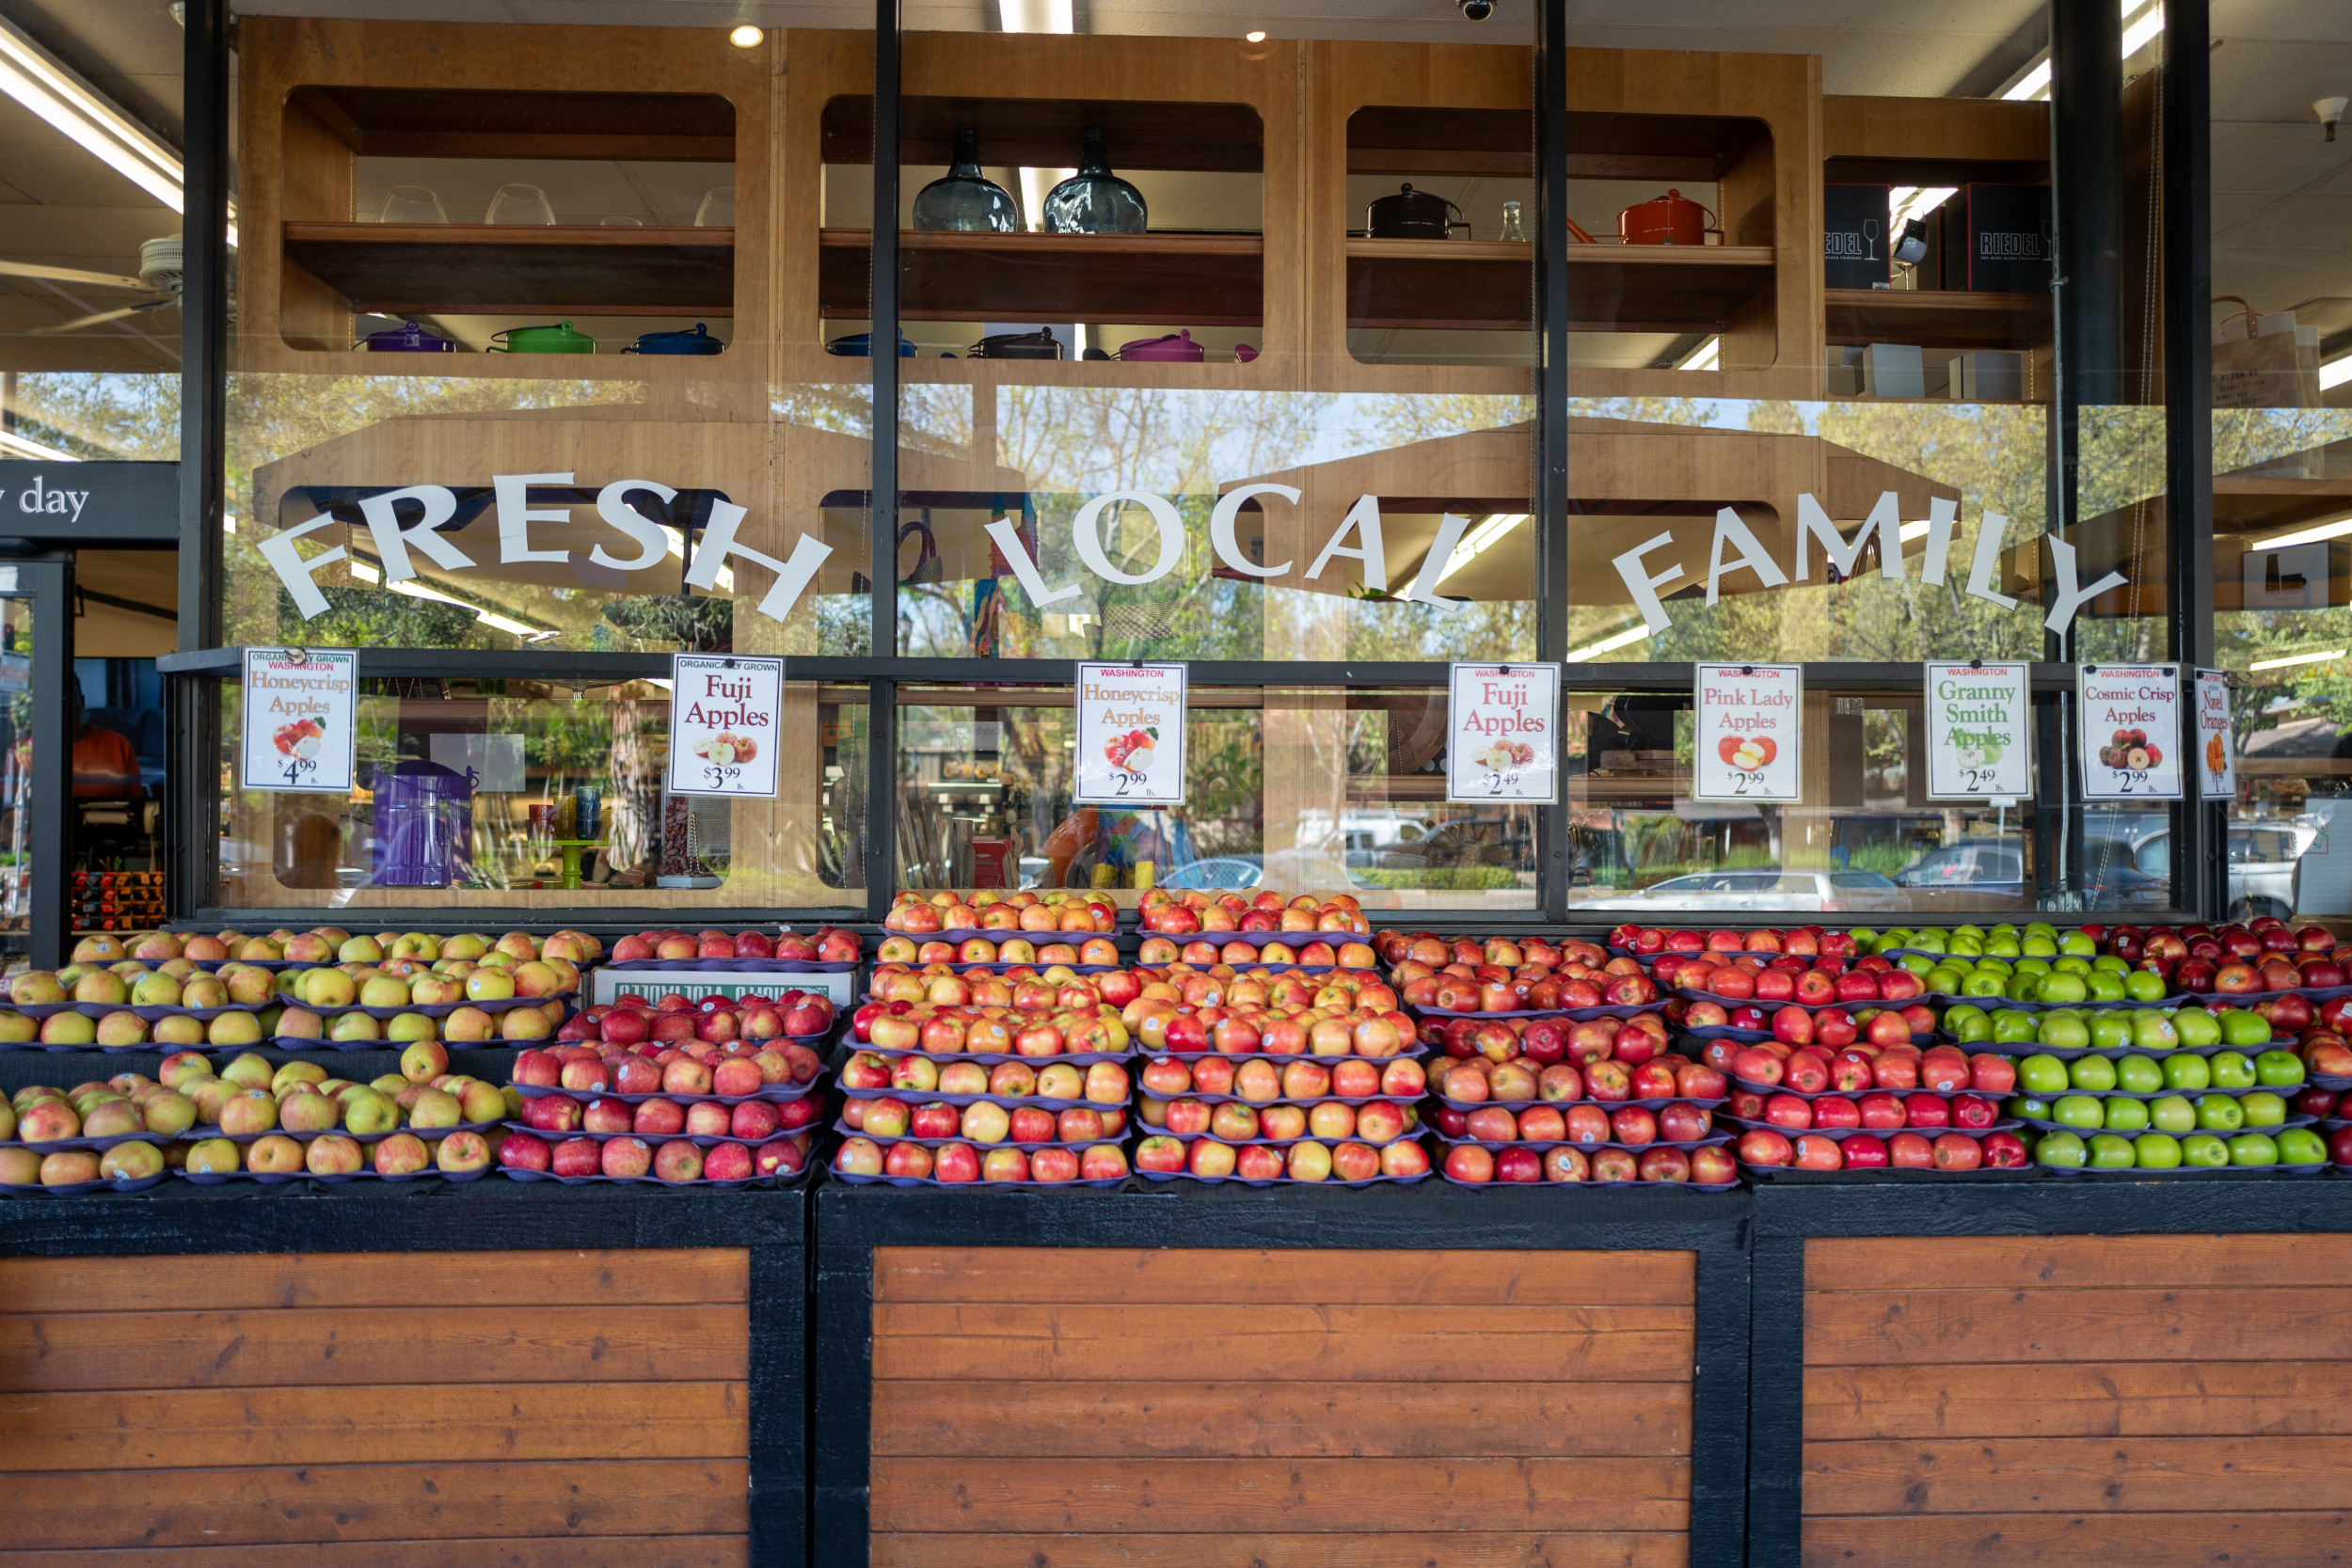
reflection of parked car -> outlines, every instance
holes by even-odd
[[[2022,847],[2014,840],[1987,839],[1965,840],[1932,850],[1923,858],[1899,872],[1893,879],[1898,886],[1908,889],[1968,888],[1972,891],[2022,894],[2024,881]]]
[[[1857,871],[1788,872],[1770,867],[1746,870],[1708,872],[1670,879],[1641,891],[1574,902],[1576,911],[1600,911],[1834,912],[1895,910],[1902,902],[1896,883],[1876,873]]]
[[[1218,856],[1195,861],[1168,872],[1157,879],[1160,887],[1180,890],[1247,889],[1258,887],[1263,876],[1263,868],[1257,856]]]
[[[2231,825],[2228,835],[2228,911],[2230,919],[2243,921],[2265,916],[2291,919],[2299,906],[2299,870],[2301,858],[2312,850],[2325,830],[2325,821],[2317,816],[2300,816],[2278,821]],[[2169,882],[2171,873],[2169,836],[2168,831],[2154,833],[2137,845],[2134,862],[2139,873]]]

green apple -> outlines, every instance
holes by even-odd
[[[2293,1053],[2282,1050],[2270,1050],[2260,1053],[2255,1058],[2254,1064],[2258,1082],[2268,1087],[2292,1087],[2301,1085],[2305,1080],[2304,1064]]]
[[[2180,1141],[2166,1132],[2156,1131],[2143,1133],[2134,1141],[2135,1165],[2144,1169],[2174,1169],[2182,1165],[2183,1154]]]
[[[2162,976],[2147,970],[2136,970],[2128,973],[2124,978],[2125,994],[2134,1001],[2152,1003],[2162,1000],[2168,992],[2168,984]]]
[[[2183,1095],[2174,1094],[2148,1102],[2149,1125],[2164,1133],[2182,1134],[2196,1131],[2198,1123],[2194,1104]]]
[[[1858,950],[1869,948],[1878,939],[1879,933],[1870,927],[1851,927],[1847,933],[1854,942]]]
[[[2213,1085],[2219,1089],[2237,1090],[2253,1087],[2258,1080],[2252,1061],[2243,1053],[2225,1050],[2209,1058]]]
[[[2185,1006],[2173,1014],[2173,1022],[2182,1045],[2193,1048],[2209,1048],[2222,1043],[2222,1029],[2219,1021],[2201,1006]]]
[[[1983,938],[1955,934],[1951,943],[1951,953],[1955,956],[1977,957],[1981,956],[1984,950]]]
[[[1948,1007],[1944,1016],[1942,1025],[1965,1044],[1993,1039],[1993,1024],[1990,1017],[1982,1008],[1964,1003]]]
[[[2014,1096],[2005,1103],[2004,1114],[2011,1117],[2045,1121],[2052,1120],[2052,1101],[2038,1096]]]
[[[2090,972],[2091,966],[2088,958],[2073,955],[2062,955],[2052,961],[2052,973],[2087,976]]]
[[[2170,1051],[2179,1045],[2179,1037],[2170,1018],[2161,1011],[2144,1009],[2132,1012],[2134,1045],[2138,1049],[2150,1051]]]
[[[2088,1048],[2092,1043],[2089,1025],[2079,1014],[2061,1012],[2042,1013],[2038,1029],[2039,1042],[2045,1047],[2061,1050],[2079,1050]]]
[[[2042,1053],[2025,1058],[2019,1065],[2017,1072],[2019,1085],[2028,1094],[2046,1097],[2064,1093],[2070,1085],[2067,1065],[2058,1058]]]
[[[1999,998],[2005,995],[2005,978],[2001,974],[1980,968],[1970,973],[1961,987],[1960,994],[1975,997]]]
[[[1964,973],[1955,968],[1941,966],[1927,971],[1922,976],[1923,985],[1928,991],[1945,995],[1960,994],[1960,989],[1964,979]]]
[[[2069,1128],[2087,1131],[2100,1130],[2105,1124],[2103,1101],[2089,1095],[2070,1094],[2056,1101],[2050,1119]]]
[[[399,1111],[393,1101],[371,1088],[362,1086],[355,1089],[342,1100],[344,1124],[350,1132],[364,1136],[389,1132],[396,1130],[399,1123]]]
[[[2283,1125],[2288,1114],[2288,1104],[2280,1095],[2266,1090],[2257,1090],[2241,1095],[2238,1101],[2244,1116],[2245,1125],[2249,1128],[2276,1128]]]
[[[1993,1041],[2003,1044],[2031,1044],[2037,1040],[2038,1016],[2023,1010],[2004,1008],[1992,1014]]]
[[[1987,939],[1986,953],[1991,956],[2013,959],[2022,953],[2019,942],[2015,935],[1996,934]]]
[[[2076,1090],[2102,1092],[2115,1089],[2118,1085],[2118,1070],[2115,1062],[2097,1056],[2082,1056],[2068,1064],[2069,1083]]]
[[[1923,977],[1934,972],[1937,962],[1931,956],[1915,952],[1906,954],[1898,960],[1899,967]]]
[[[2147,1129],[2151,1121],[2147,1101],[2117,1096],[2102,1101],[2105,1127],[2111,1132],[2137,1133]]]
[[[2119,1002],[2126,999],[2127,994],[2125,978],[2121,974],[2111,971],[2093,970],[2085,979],[2090,1000],[2101,1002]]]
[[[2133,1140],[2122,1137],[2110,1132],[2093,1134],[2088,1143],[2088,1163],[2092,1169],[2128,1169],[2134,1166]]]
[[[1940,928],[1929,927],[1913,932],[1908,945],[1912,948],[1927,952],[1940,953],[1946,951],[1948,945],[1947,932]]]
[[[2275,1134],[2279,1163],[2283,1164],[2307,1165],[2325,1164],[2328,1158],[2326,1145],[2317,1133],[2309,1128],[2294,1128],[2281,1131]]]
[[[2037,999],[2044,1003],[2077,1004],[2088,999],[2089,990],[2081,974],[2063,973],[2052,973],[2040,977],[2037,989]]]
[[[2087,1163],[2088,1151],[2084,1141],[2072,1132],[2053,1132],[2042,1137],[2037,1143],[2033,1152],[2037,1164],[2054,1167],[2079,1168]]]
[[[2228,1008],[2218,1016],[2222,1041],[2233,1046],[2255,1046],[2266,1044],[2272,1037],[2271,1026],[2266,1019],[2249,1009]]]
[[[2181,1141],[2184,1166],[2201,1168],[2226,1166],[2230,1162],[2229,1148],[2221,1138],[2202,1132],[2184,1136]]]
[[[2044,976],[2029,972],[2019,972],[2009,976],[2003,989],[2003,994],[2010,1000],[2029,1002],[2039,1000],[2041,982]]]
[[[2015,970],[2010,958],[1995,955],[1979,958],[1976,967],[1979,971],[1989,971],[2006,976]]]
[[[2163,1069],[2159,1062],[2147,1056],[2130,1055],[2114,1062],[2117,1088],[2135,1094],[2153,1094],[2165,1088]]]
[[[2243,1132],[2227,1140],[2232,1166],[2273,1166],[2279,1163],[2279,1150],[2275,1140],[2269,1134],[2258,1132]]]
[[[2026,956],[2046,958],[2056,956],[2058,950],[2056,941],[2052,936],[2037,932],[2026,937],[2021,943],[2021,952]]]
[[[2244,1111],[2237,1100],[2223,1094],[2205,1094],[2197,1101],[2198,1124],[2201,1131],[2233,1133],[2241,1131],[2245,1122]]]
[[[2127,974],[2133,966],[2121,957],[2111,954],[2100,954],[2092,959],[2093,973],[2111,973],[2120,975]]]
[[[2176,1054],[2164,1058],[2162,1064],[2166,1087],[2185,1091],[2201,1091],[2212,1086],[2209,1058],[2187,1054]]]
[[[2070,930],[2060,937],[2058,942],[2059,950],[2065,954],[2089,958],[2097,956],[2097,943],[2088,933],[2078,930]]]
[[[2116,1010],[2093,1014],[2089,1022],[2092,1048],[2103,1050],[2124,1049],[2132,1044],[2131,1020],[2127,1014]]]

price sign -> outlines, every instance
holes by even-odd
[[[1084,803],[1159,806],[1182,803],[1185,789],[1185,718],[1187,665],[1081,663],[1076,666],[1075,801]]]
[[[1509,800],[1551,803],[1558,800],[1558,721],[1561,670],[1550,664],[1508,665],[1455,663],[1451,666],[1447,770],[1449,801]]]
[[[1802,798],[1802,665],[1702,664],[1697,666],[1694,686],[1695,751],[1692,766],[1692,799],[1699,800],[1796,803]]]
[[[355,783],[357,656],[355,651],[247,647],[244,658],[241,750],[243,788],[285,792],[347,792]]]
[[[1928,799],[1935,800],[2011,800],[2031,794],[2029,665],[1931,662],[1925,666],[1925,704],[1929,761]]]
[[[2222,671],[2201,669],[2197,672],[2195,709],[2198,773],[2201,799],[2231,800],[2235,799],[2234,743],[2228,677]]]
[[[671,794],[772,798],[777,795],[777,755],[784,675],[783,659],[682,654],[674,656],[670,733],[666,784]]]
[[[2183,799],[2180,665],[2083,665],[2078,672],[2078,721],[2085,800],[2169,800]]]

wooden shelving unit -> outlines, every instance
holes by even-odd
[[[1824,291],[1828,342],[1844,345],[1884,341],[1929,344],[1958,349],[2031,350],[2049,341],[2053,327],[2050,295],[1958,291],[1836,289]]]
[[[903,318],[919,321],[1024,319],[1089,322],[1174,321],[1195,325],[1255,326],[1261,324],[1265,242],[1261,235],[1157,233],[1131,236],[1085,236],[1039,233],[945,233],[907,230],[899,235]],[[825,230],[819,234],[822,314],[831,319],[864,319],[867,314],[872,235],[864,230]]]

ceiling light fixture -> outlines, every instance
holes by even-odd
[[[1711,371],[1720,369],[1721,340],[1719,336],[1708,339],[1676,368],[1686,371]]]
[[[2000,95],[2005,101],[2040,101],[2049,98],[2052,79],[2051,58],[2045,50],[2020,79]],[[2126,27],[2122,38],[2121,56],[2129,59],[2164,29],[2165,22],[2163,8],[2157,4]],[[2148,0],[2120,0],[2120,15],[2128,21]]]
[[[1651,634],[1649,626],[1644,622],[1565,655],[1565,662],[1586,662],[1601,654],[1618,649],[1648,638]]]
[[[1445,568],[1437,580],[1439,585],[1455,573],[1471,563],[1477,556],[1492,546],[1529,517],[1530,514],[1494,514],[1487,516],[1458,544]]]
[[[2326,142],[2336,141],[2336,131],[2350,100],[2343,96],[2334,96],[2314,101],[2312,107],[2324,129]]]
[[[2306,654],[2251,662],[2248,667],[2249,671],[2262,671],[2341,659],[2351,650],[2340,649]]]
[[[729,41],[738,48],[748,49],[754,48],[760,44],[764,37],[762,29],[755,25],[746,24],[733,27],[728,36]]]
[[[13,23],[0,17],[0,89],[174,212],[183,212],[184,166],[179,155],[122,113]]]
[[[1265,40],[1267,34],[1262,30],[1254,30],[1245,34],[1245,41],[1252,43],[1259,43]]]
[[[73,454],[46,445],[24,436],[12,430],[0,429],[0,453],[9,456],[49,461],[81,461]]]
[[[2352,515],[2320,523],[2303,526],[2278,535],[2249,542],[2245,547],[2249,552],[2278,549],[2298,545],[2320,542],[2352,534]]]

